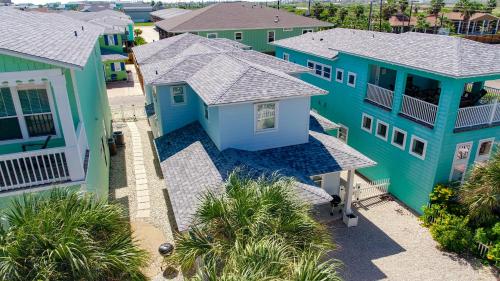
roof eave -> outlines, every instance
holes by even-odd
[[[8,55],[30,60],[39,62],[70,69],[74,69],[83,70],[84,66],[60,61],[55,60],[27,54],[19,52],[3,49],[0,48],[0,54]]]

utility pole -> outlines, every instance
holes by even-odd
[[[369,11],[368,26],[367,28],[370,32],[371,28],[372,15],[373,5],[373,0],[371,0],[370,3],[370,9]]]
[[[409,31],[411,31],[411,19],[413,6],[412,6],[414,2],[412,1],[414,0],[410,1],[410,6],[409,19],[408,23]]]
[[[307,14],[308,12],[307,16],[310,16],[312,14],[310,13],[311,7],[311,0],[309,0],[308,3],[308,10]]]
[[[278,0],[277,4],[277,8],[279,11],[280,7],[280,0]]]
[[[382,29],[382,14],[383,0],[380,0],[379,19],[379,30],[381,33]]]

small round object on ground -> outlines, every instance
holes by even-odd
[[[159,246],[158,250],[160,254],[160,255],[164,256],[168,256],[173,252],[174,248],[174,246],[170,243],[164,243]]]

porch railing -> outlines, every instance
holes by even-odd
[[[485,125],[490,125],[494,123],[500,122],[500,106],[498,98],[492,103],[476,106],[461,108],[458,111],[455,127],[457,129]]]
[[[374,84],[368,83],[366,98],[368,100],[389,109],[392,109],[394,92]]]
[[[403,95],[402,107],[401,108],[401,113],[416,120],[432,126],[434,125],[437,116],[438,106],[434,104],[430,103],[424,101],[407,95]]]
[[[359,183],[355,184],[355,188],[353,194],[353,201],[357,201],[364,200],[375,197],[383,195],[388,193],[390,183],[390,179],[382,179],[376,181]]]
[[[66,158],[65,147],[55,148],[9,154],[0,156],[0,191],[10,190],[20,188],[46,184],[66,181],[70,179],[70,175]]]

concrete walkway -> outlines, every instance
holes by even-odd
[[[137,209],[136,218],[149,218],[151,209],[149,189],[144,162],[143,148],[140,134],[136,125],[135,122],[127,122],[130,132],[132,140],[133,154],[133,163],[135,179],[135,188],[137,203]]]

